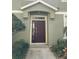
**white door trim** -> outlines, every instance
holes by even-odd
[[[31,15],[30,26],[30,44],[47,44],[47,16],[38,15],[34,15],[32,16]],[[38,19],[38,22],[39,21],[45,21],[45,32],[46,30],[45,35],[46,39],[45,37],[45,43],[32,43],[32,21],[37,19],[32,19],[32,17],[44,17],[46,18],[44,20]]]

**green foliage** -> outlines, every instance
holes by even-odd
[[[12,48],[12,58],[15,59],[23,59],[27,53],[28,52],[29,44],[24,41],[25,40],[21,40],[19,41],[15,41],[17,42],[13,43]]]
[[[25,26],[20,19],[18,19],[13,13],[12,16],[12,32],[24,30],[22,29],[25,29]]]
[[[60,40],[60,39],[56,42],[58,43],[54,45],[51,47],[52,53],[53,51],[55,55],[58,56],[62,56],[64,54],[63,49],[66,48],[67,48],[67,40],[62,40],[64,39]]]

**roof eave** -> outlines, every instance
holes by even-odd
[[[52,6],[41,0],[38,0],[30,4],[26,5],[22,7],[21,6],[21,10],[22,10],[31,6],[36,4],[40,2],[41,3],[47,6],[56,11],[58,10],[56,7]]]

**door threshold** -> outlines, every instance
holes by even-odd
[[[31,42],[30,47],[35,48],[47,48],[48,46],[48,44],[46,43],[32,43]]]
[[[48,44],[46,43],[30,43],[33,44]]]

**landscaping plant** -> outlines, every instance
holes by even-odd
[[[67,40],[62,39],[58,39],[60,40],[57,40],[57,43],[51,47],[51,51],[55,53],[54,54],[58,57],[64,56],[65,52],[62,50],[66,50],[67,48]]]
[[[15,32],[20,31],[25,29],[25,27],[24,23],[13,14],[12,15],[12,32]]]
[[[30,45],[23,40],[19,40],[21,41],[15,41],[17,42],[13,43],[12,48],[12,58],[15,59],[24,59],[28,51],[29,46]]]

